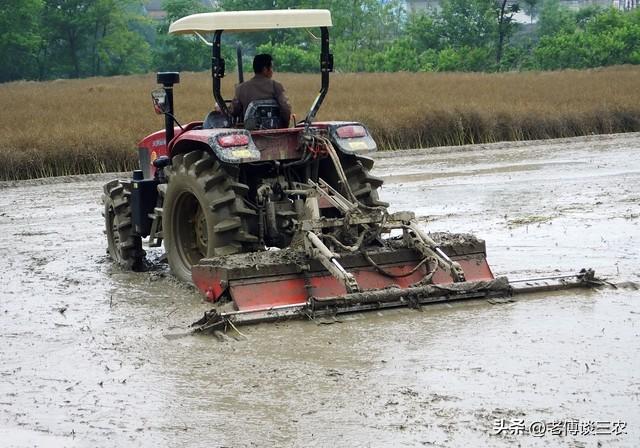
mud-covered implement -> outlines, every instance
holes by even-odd
[[[372,289],[380,289],[398,287],[403,288],[426,285],[433,283],[441,284],[457,282],[446,263],[456,266],[456,274],[464,268],[468,281],[492,281],[494,278],[486,262],[484,252],[484,242],[467,235],[440,234],[436,236],[445,238],[440,249],[448,262],[441,262],[427,251],[421,252],[407,246],[405,237],[382,240],[383,244],[350,252],[334,252],[320,240],[329,240],[326,236],[308,232],[308,251],[292,249],[249,254],[243,254],[202,260],[192,269],[193,281],[209,300],[218,301],[228,292],[239,310],[243,311],[274,306],[299,304],[312,298],[320,303],[326,298],[351,294],[365,294]]]
[[[387,213],[384,207],[368,207],[351,202],[327,185],[311,184],[305,194],[305,209],[312,216],[316,214],[317,198],[326,198],[342,212],[343,216],[338,218],[303,219],[297,223],[298,248],[292,247],[282,250],[204,259],[192,269],[193,282],[216,306],[194,324],[198,331],[225,330],[231,326],[294,318],[309,318],[353,312],[404,306],[416,308],[429,303],[470,299],[506,297],[514,294],[594,285],[596,281],[592,271],[583,271],[573,276],[559,276],[509,282],[506,277],[495,278],[486,260],[485,242],[471,235],[443,233],[428,235],[421,230],[410,212]]]
[[[198,269],[202,284],[208,284],[204,279],[206,271],[212,274],[209,280],[221,278],[226,292],[238,309],[224,312],[225,307],[214,307],[192,325],[197,332],[227,330],[231,327],[290,319],[311,319],[348,313],[402,307],[417,308],[429,304],[476,299],[486,299],[507,298],[515,295],[575,288],[587,288],[600,286],[604,283],[596,278],[593,271],[584,269],[576,274],[552,276],[542,278],[518,280],[511,282],[505,276],[485,280],[423,284],[417,283],[402,287],[400,282],[383,281],[387,286],[357,292],[343,293],[338,292],[333,295],[308,295],[307,300],[298,301],[300,297],[313,291],[330,294],[332,288],[340,291],[340,285],[323,275],[322,271],[302,273],[305,282],[298,286],[295,274],[288,274],[259,277],[245,270],[228,269],[202,265]],[[358,278],[375,278],[367,267],[355,267]],[[286,266],[295,270],[291,265],[267,264],[263,267],[268,270],[282,268]],[[291,288],[298,291],[295,297],[288,296],[283,288]],[[313,284],[324,284],[324,288],[314,289]],[[390,266],[397,267],[408,269],[408,264]],[[307,287],[306,279],[315,279]],[[245,300],[251,293],[253,300]],[[286,296],[279,295],[276,291],[284,292]],[[239,302],[235,302],[236,297],[240,298]]]

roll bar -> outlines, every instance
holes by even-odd
[[[212,68],[213,90],[213,96],[221,112],[226,116],[230,118],[230,114],[227,106],[221,93],[221,80],[225,74],[225,60],[221,56],[221,38],[222,30],[217,30],[214,34],[212,49]]]
[[[307,129],[315,117],[328,91],[329,85],[329,73],[333,71],[333,54],[330,53],[329,46],[329,33],[327,27],[321,27],[321,55],[320,59],[321,77],[321,89],[304,121]]]
[[[330,44],[328,27],[321,27],[321,52],[320,59],[321,81],[321,89],[304,120],[306,129],[311,124],[324,100],[329,88],[329,73],[333,71],[333,54],[330,53]],[[212,66],[213,96],[221,112],[230,119],[230,113],[226,103],[221,93],[221,80],[225,74],[225,61],[221,54],[221,37],[223,30],[216,30],[214,34],[212,45]]]

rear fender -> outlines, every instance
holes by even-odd
[[[370,132],[362,123],[354,122],[340,122],[339,121],[326,123],[330,138],[337,149],[346,154],[364,154],[377,151],[377,145]],[[347,127],[362,128],[365,135],[345,138],[342,138],[338,133],[341,127],[342,129]]]
[[[240,129],[223,129],[203,129],[186,131],[174,139],[170,145],[169,152],[171,157],[183,153],[191,151],[195,146],[199,147],[206,146],[217,158],[223,162],[234,164],[259,161],[261,157],[260,152],[257,148],[248,130]],[[219,137],[234,135],[246,136],[248,143],[244,145],[225,147],[220,144]]]

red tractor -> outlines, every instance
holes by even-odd
[[[129,181],[114,180],[104,185],[104,203],[109,255],[124,268],[138,270],[144,266],[143,237],[152,248],[163,244],[171,272],[182,281],[194,283],[218,307],[204,318],[203,325],[216,328],[230,323],[243,323],[302,315],[307,316],[446,300],[511,294],[513,287],[503,278],[495,279],[487,263],[484,242],[468,235],[428,235],[417,225],[411,212],[390,213],[377,195],[383,181],[369,174],[374,161],[365,154],[376,150],[376,142],[361,122],[313,121],[327,93],[334,60],[329,48],[330,13],[326,10],[278,10],[194,14],[172,23],[169,33],[196,35],[212,48],[213,96],[218,107],[202,121],[176,126],[172,87],[179,82],[179,73],[157,73],[157,80],[163,87],[151,93],[157,112],[165,115],[165,129],[149,135],[139,143],[140,167]],[[225,62],[221,55],[222,31],[255,31],[284,28],[320,28],[320,48],[321,89],[303,120],[288,129],[277,126],[278,102],[260,101],[249,106],[242,121],[234,120],[221,93],[221,81],[225,74]],[[212,33],[212,43],[204,38]]]
[[[349,180],[350,187],[358,199],[371,206],[382,206],[376,191],[383,182],[368,174],[374,161],[360,154],[376,150],[376,144],[363,124],[347,122],[312,122],[328,91],[332,65],[328,29],[331,19],[328,11],[295,10],[199,14],[183,18],[171,25],[170,33],[213,33],[212,53],[213,95],[218,107],[201,122],[193,122],[177,128],[174,123],[173,86],[179,82],[179,73],[158,73],[157,80],[164,88],[153,92],[156,110],[165,115],[166,129],[150,135],[139,143],[141,169],[135,172],[131,182],[114,181],[105,185],[107,226],[110,256],[124,267],[136,269],[143,264],[142,238],[150,236],[150,246],[159,246],[163,240],[170,267],[175,276],[184,281],[191,281],[191,267],[203,258],[260,250],[265,247],[288,247],[294,234],[293,218],[297,217],[296,202],[301,196],[286,193],[297,188],[293,184],[322,179],[337,187],[339,181],[333,163],[324,150],[325,141],[329,140],[337,151],[341,166]],[[221,34],[225,28],[248,31],[267,28],[286,28],[321,26],[322,46],[321,64],[323,88],[303,121],[290,128],[273,128],[271,117],[278,115],[277,106],[267,101],[249,109],[245,121],[252,121],[249,131],[243,122],[234,122],[228,111],[228,102],[220,95],[221,80],[225,74],[225,63],[220,54]]]

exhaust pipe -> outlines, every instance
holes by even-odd
[[[164,115],[165,119],[165,133],[166,145],[168,146],[169,142],[174,138],[174,116],[173,93],[173,85],[180,83],[180,77],[178,72],[157,72],[157,83],[162,85],[166,95],[166,105],[167,109]]]

